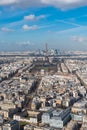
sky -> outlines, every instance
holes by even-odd
[[[0,51],[16,51],[33,50],[44,49],[46,44],[47,42],[50,49],[71,50],[82,50],[87,51],[87,1],[85,0],[0,0]]]

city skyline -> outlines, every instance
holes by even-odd
[[[0,3],[0,51],[6,51],[31,50],[35,50],[39,48],[43,49],[44,46],[46,42],[47,42],[50,48],[55,48],[65,50],[87,50],[87,36],[86,38],[87,32],[87,12],[86,14],[87,8],[87,2],[84,1],[86,0],[39,0],[32,2],[32,0],[9,0],[9,2],[6,1],[8,0],[1,0]]]

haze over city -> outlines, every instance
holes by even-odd
[[[86,38],[87,32],[87,6],[86,8],[87,3],[86,0],[8,0],[10,1],[4,0],[0,0],[0,50],[3,51],[33,50],[39,49],[37,48],[43,49],[44,46],[46,42],[49,44],[50,48],[56,48],[64,50],[87,50],[87,36]]]
[[[0,130],[87,130],[87,0],[0,0]]]

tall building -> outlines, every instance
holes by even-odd
[[[70,119],[70,109],[68,108],[69,109],[61,110],[63,109],[51,110],[47,112],[42,115],[42,123],[44,124],[48,124],[51,126],[49,127],[58,128],[63,128],[63,127]]]
[[[46,42],[46,52],[45,61],[49,62],[48,53],[48,44]]]

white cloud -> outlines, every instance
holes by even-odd
[[[79,33],[83,34],[81,33],[85,34],[83,33],[87,32],[87,26],[81,26],[79,27],[75,27],[62,30],[56,32],[57,34],[66,35],[73,35],[78,34],[79,36]]]
[[[1,6],[4,5],[12,5],[10,4],[23,7],[34,7],[39,6],[37,7],[42,6],[53,6],[59,8],[63,9],[61,10],[65,9],[63,10],[68,9],[79,7],[86,6],[87,4],[87,0],[8,0],[10,1],[4,0],[0,0],[0,4]]]
[[[22,28],[24,29],[22,30],[37,30],[38,28],[38,26],[36,25],[31,26],[25,25],[24,24]]]
[[[26,20],[32,20],[30,21],[35,20],[35,15],[31,15],[33,14],[26,16],[24,16],[25,21]]]
[[[18,42],[17,44],[21,46],[29,46],[33,44],[29,41],[25,41],[23,42]]]
[[[12,32],[15,31],[9,28],[3,27],[2,26],[1,31],[6,32]]]
[[[72,36],[72,40],[77,42],[84,43],[82,42],[87,42],[87,38],[82,36]]]
[[[56,21],[64,24],[66,24],[71,25],[79,27],[81,27],[81,25],[71,22],[62,20],[58,20]]]
[[[35,18],[38,20],[43,19],[47,17],[44,15],[40,15]]]
[[[79,7],[87,5],[87,1],[85,0],[41,0],[42,2],[43,3],[47,5],[51,5],[62,9],[63,10],[73,8]]]
[[[31,14],[27,16],[24,16],[24,20],[28,20],[33,21],[43,19],[47,16],[43,15],[36,16],[33,14]]]
[[[7,0],[9,1],[5,0],[0,0],[0,5],[5,5],[16,4],[17,2],[17,0]]]

